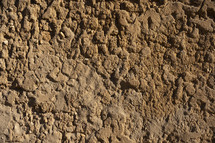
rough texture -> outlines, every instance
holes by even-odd
[[[0,5],[0,112],[0,142],[49,143],[99,143],[152,143],[161,142],[165,143],[188,142],[202,143],[215,142],[215,0],[209,0],[71,0],[1,0]]]

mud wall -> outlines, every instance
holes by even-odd
[[[87,143],[152,143],[161,142],[165,143],[182,142],[215,142],[215,14],[215,0],[209,0],[70,0],[1,0],[0,6],[0,142],[51,143]]]

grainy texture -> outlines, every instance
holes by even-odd
[[[0,7],[0,142],[49,143],[86,143],[154,143],[158,142],[169,143],[185,142],[198,143],[215,142],[215,0],[210,0],[0,0]]]

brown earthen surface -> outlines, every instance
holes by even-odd
[[[34,143],[156,143],[211,143],[215,142],[215,0],[209,0],[0,0],[0,7],[0,143],[9,142]]]

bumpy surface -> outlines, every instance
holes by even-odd
[[[0,0],[0,121],[0,142],[51,143],[138,143],[152,143],[161,142],[166,143],[189,142],[198,143],[215,142],[215,0],[210,0]]]

